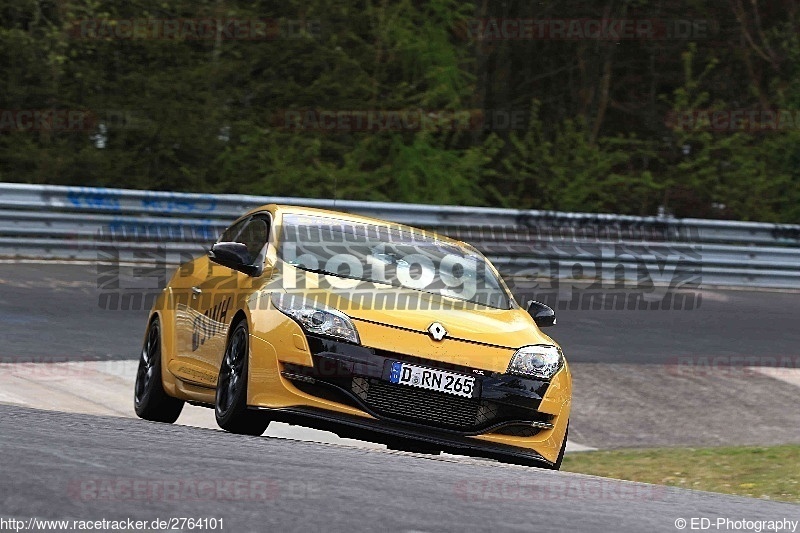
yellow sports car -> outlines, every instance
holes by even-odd
[[[571,397],[571,375],[559,345],[539,329],[556,323],[552,309],[535,301],[521,308],[489,261],[470,245],[426,231],[365,217],[308,208],[268,205],[252,210],[233,223],[205,255],[181,266],[157,299],[149,317],[135,385],[135,411],[143,419],[172,423],[177,420],[185,402],[214,408],[219,426],[230,432],[260,436],[272,420],[331,431],[341,436],[383,443],[393,449],[433,453],[446,452],[559,469],[566,444]]]

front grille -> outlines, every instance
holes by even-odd
[[[447,429],[462,430],[476,429],[488,425],[498,414],[498,405],[492,402],[460,397],[443,393],[394,384],[374,379],[355,377],[352,381],[352,391],[371,409],[380,415],[401,420],[422,423]]]

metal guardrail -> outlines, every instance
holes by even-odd
[[[524,285],[553,286],[547,280],[571,279],[612,287],[624,283],[642,286],[666,286],[677,289],[705,286],[800,288],[800,225],[789,225],[713,220],[646,217],[488,208],[235,195],[219,195],[0,183],[0,259],[65,259],[87,261],[153,262],[158,247],[158,261],[176,264],[201,253],[231,221],[250,208],[269,203],[299,205],[350,212],[436,230],[444,234],[472,243],[492,259],[505,275]]]

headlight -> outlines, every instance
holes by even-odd
[[[558,347],[550,345],[535,345],[523,347],[516,351],[509,364],[507,372],[512,374],[547,379],[552,378],[561,367],[563,363],[563,355],[561,351]]]
[[[308,300],[298,295],[282,294],[273,293],[271,299],[272,303],[277,309],[295,320],[309,333],[322,335],[342,339],[353,343],[360,344],[360,340],[357,331],[350,318],[340,311],[327,307],[322,304]]]

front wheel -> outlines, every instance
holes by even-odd
[[[136,414],[141,418],[146,420],[169,423],[174,423],[178,418],[185,402],[167,395],[163,388],[161,364],[161,336],[159,318],[155,317],[149,325],[140,357],[134,389],[134,405]]]
[[[249,364],[249,338],[246,320],[241,320],[234,326],[229,338],[218,377],[215,400],[215,414],[218,425],[223,429],[233,433],[257,436],[263,434],[269,424],[267,417],[262,413],[246,409],[247,387]]]

